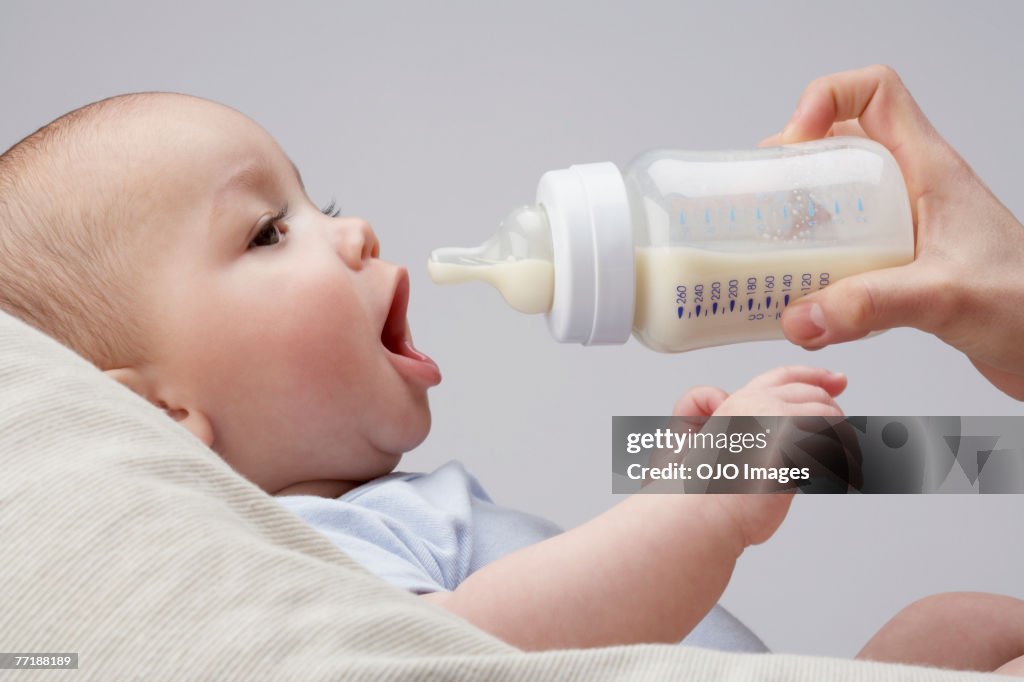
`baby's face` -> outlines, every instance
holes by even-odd
[[[431,424],[426,390],[440,381],[438,366],[412,347],[405,318],[409,291],[407,270],[378,258],[379,242],[368,224],[360,218],[327,216],[308,199],[296,168],[267,132],[239,113],[211,102],[169,96],[162,115],[153,117],[138,134],[150,161],[132,186],[148,207],[145,219],[154,270],[144,293],[157,315],[159,345],[149,366],[137,369],[151,385],[148,396],[200,436],[237,471],[272,494],[313,481],[346,481],[341,490],[392,471],[402,454],[423,441]]]

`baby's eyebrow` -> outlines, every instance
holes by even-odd
[[[243,167],[237,172],[224,184],[223,189],[239,186],[246,187],[253,187],[259,185],[262,181],[266,181],[272,178],[272,173],[269,165],[265,159],[261,158],[254,162]],[[290,158],[286,156],[291,167],[301,187],[305,190],[305,186],[298,168]]]
[[[246,165],[232,175],[221,187],[217,192],[217,199],[214,204],[219,205],[221,196],[235,187],[255,187],[268,180],[272,177],[270,168],[265,159],[259,159],[254,162]],[[301,187],[305,192],[305,186],[298,168],[290,158],[286,156]]]
[[[217,223],[226,206],[224,197],[235,188],[251,188],[258,187],[263,183],[271,181],[272,177],[271,167],[265,158],[259,158],[242,167],[231,175],[229,179],[217,189],[214,198],[209,223],[211,227]],[[298,168],[290,158],[286,156],[301,187],[305,192],[305,186]]]

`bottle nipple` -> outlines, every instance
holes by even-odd
[[[546,214],[541,206],[525,206],[512,210],[492,237],[478,247],[446,247],[433,250],[428,261],[428,273],[436,284],[452,284],[475,280],[483,281],[495,287],[510,306],[521,312],[529,314],[548,312],[551,308],[554,288],[554,272],[551,236]]]

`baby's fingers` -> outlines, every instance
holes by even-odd
[[[832,413],[841,413],[841,410],[829,392],[822,387],[808,384],[795,383],[783,386],[774,390],[774,394],[792,407],[810,409],[812,405],[823,406],[830,409]],[[796,409],[791,414],[817,414],[817,412],[807,412]]]
[[[794,403],[785,403],[786,406],[785,413],[777,416],[798,417],[844,417],[845,415],[842,409],[833,401],[828,403],[818,402]]]
[[[694,417],[702,417],[711,416],[730,394],[719,388],[710,386],[698,386],[691,389],[677,400],[672,412],[673,416]]]
[[[845,374],[832,372],[822,368],[815,368],[803,366],[783,366],[769,371],[754,378],[747,386],[753,389],[775,388],[794,383],[807,384],[821,387],[831,396],[837,396],[846,388],[847,380]]]

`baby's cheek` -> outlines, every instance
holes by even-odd
[[[265,277],[263,272],[242,271],[223,289],[193,298],[192,333],[188,335],[190,372],[197,373],[202,392],[238,409],[241,404],[256,412],[275,412],[280,420],[317,411],[325,400],[333,402],[335,411],[346,387],[367,382],[360,372],[367,363],[372,325],[348,279],[334,267],[318,267],[319,263],[304,263],[302,268],[289,267]]]
[[[294,388],[315,399],[324,399],[343,389],[344,385],[359,384],[363,379],[360,375],[366,368],[371,324],[359,301],[339,287],[325,287],[313,282],[298,287],[288,299],[292,303],[281,307],[277,321],[269,320],[268,325],[277,325],[273,346],[273,357],[278,361]]]

